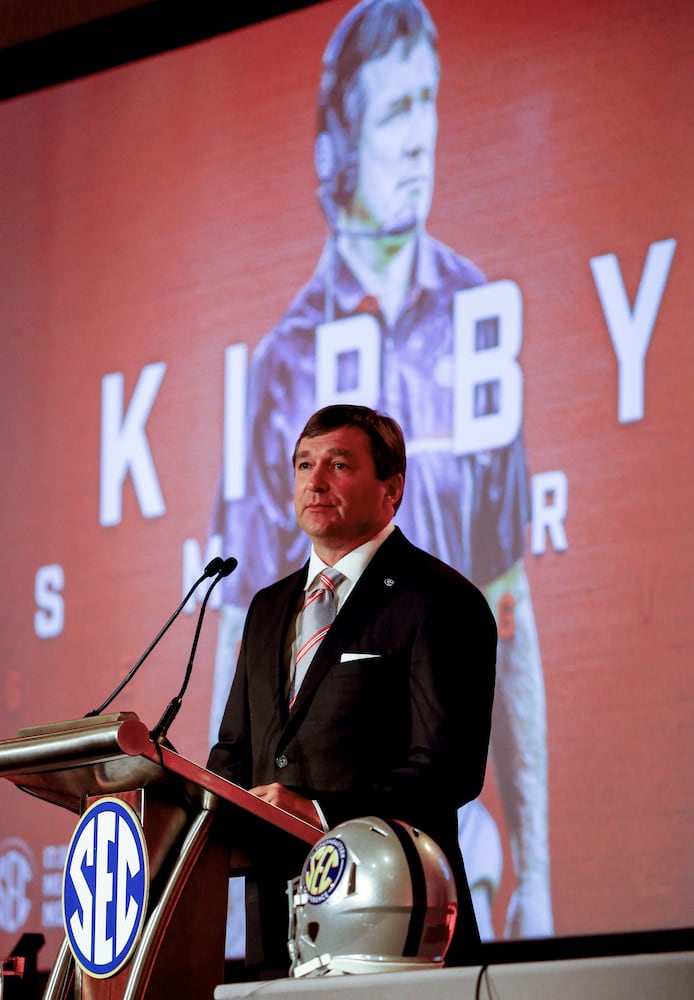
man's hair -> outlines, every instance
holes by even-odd
[[[392,418],[365,406],[345,404],[338,404],[325,407],[317,411],[309,418],[296,443],[292,461],[295,466],[299,445],[302,439],[318,437],[335,430],[345,427],[354,427],[364,432],[368,437],[377,479],[383,482],[398,474],[405,478],[406,470],[406,453],[404,437],[399,424]],[[402,500],[401,496],[393,508],[396,512]]]
[[[364,63],[384,56],[398,40],[402,40],[406,57],[421,40],[427,41],[438,61],[437,32],[428,10],[420,0],[363,0],[349,12],[338,26],[328,44],[323,57],[323,70],[318,96],[318,113],[316,151],[316,168],[321,186],[330,188],[329,197],[337,204],[350,209],[355,190],[358,167],[358,143],[366,103],[359,72]]]

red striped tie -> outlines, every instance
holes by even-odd
[[[321,573],[317,587],[308,593],[301,614],[299,646],[289,694],[289,707],[291,708],[317,649],[330,627],[335,617],[334,589],[344,578],[343,574],[333,569],[326,569]]]

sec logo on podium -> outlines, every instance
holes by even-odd
[[[137,944],[147,911],[149,884],[149,863],[144,833],[137,815],[127,804],[115,798],[102,798],[88,808],[80,819],[71,839],[66,859],[63,880],[63,919],[69,946],[78,965],[89,975],[98,978],[106,978],[118,972],[130,958]]]

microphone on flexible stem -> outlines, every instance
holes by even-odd
[[[178,714],[192,673],[193,663],[206,607],[212,591],[219,581],[229,575],[238,565],[236,558],[228,556],[222,563],[203,600],[200,610],[196,629],[183,683],[179,692],[169,703],[158,723],[150,733],[150,737],[153,742],[161,744],[165,739],[169,729]]]
[[[198,586],[207,578],[212,577],[221,572],[225,562],[218,555],[208,563],[203,573],[192,586],[180,604],[144,652],[128,673],[104,702],[98,707],[85,714],[85,718],[97,716],[106,708],[132,679],[142,664],[152,651],[178,616]]]

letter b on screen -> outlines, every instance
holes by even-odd
[[[458,454],[503,447],[511,443],[520,431],[522,420],[522,373],[518,360],[522,339],[522,296],[519,288],[512,280],[503,280],[460,292],[455,297],[453,310],[455,367],[454,448]],[[480,345],[478,341],[479,324],[492,320],[496,334],[491,343]],[[486,386],[489,390],[487,396],[495,405],[480,412],[479,397]]]

